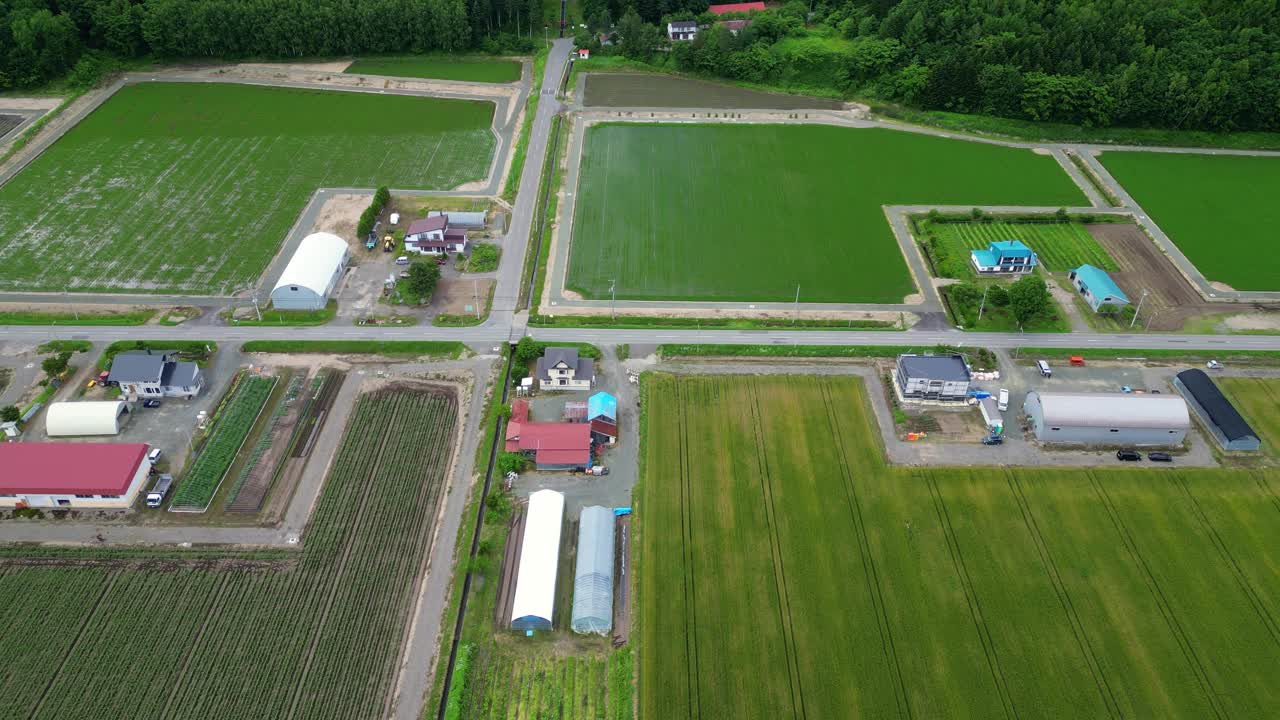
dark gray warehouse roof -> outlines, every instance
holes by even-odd
[[[1177,374],[1177,379],[1229,441],[1236,440],[1247,437],[1256,437],[1256,433],[1204,371],[1197,369],[1191,369]]]
[[[965,381],[970,379],[970,374],[967,366],[962,357],[958,355],[941,356],[900,355],[897,361],[907,377],[946,381]]]

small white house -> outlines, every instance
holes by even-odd
[[[452,223],[452,214],[438,213],[415,221],[408,226],[404,240],[406,250],[420,254],[435,255],[451,253],[462,253],[466,251],[468,242],[466,230]]]
[[[309,235],[302,240],[290,261],[276,283],[270,295],[273,307],[280,310],[320,310],[325,308],[331,293],[341,278],[349,258],[349,247],[343,239],[333,234],[321,232]]]
[[[668,23],[668,36],[671,41],[691,41],[696,38],[698,31],[698,27],[696,21],[677,21]]]
[[[107,382],[118,384],[125,399],[134,400],[139,398],[178,397],[190,399],[202,392],[204,381],[203,375],[197,363],[177,360],[177,353],[144,350],[119,353],[112,360]]]
[[[541,390],[569,391],[590,389],[594,383],[594,363],[592,359],[579,357],[578,349],[570,347],[549,347],[537,362],[536,373]]]

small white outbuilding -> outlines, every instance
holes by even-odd
[[[512,629],[528,631],[548,630],[552,628],[561,534],[565,501],[562,493],[546,489],[531,493],[527,512],[512,608]]]
[[[129,411],[127,403],[120,401],[81,401],[79,402],[55,402],[48,407],[46,415],[46,434],[51,437],[61,437],[111,435],[118,434],[126,419]]]
[[[282,310],[320,310],[326,306],[329,295],[340,279],[349,259],[349,249],[345,240],[330,233],[321,232],[309,235],[302,240],[271,292],[271,301],[274,308]]]

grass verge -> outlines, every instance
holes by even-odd
[[[156,310],[142,310],[119,313],[58,313],[36,312],[0,312],[0,325],[62,325],[85,326],[133,326],[145,324],[155,316]]]
[[[403,358],[428,357],[457,359],[467,351],[464,343],[453,341],[400,341],[286,340],[280,341],[258,340],[245,342],[241,348],[243,352],[280,353],[303,353],[364,354]]]
[[[248,319],[228,318],[228,324],[235,326],[314,326],[326,324],[336,316],[337,308],[337,299],[330,299],[323,310],[279,310],[269,306],[261,310],[261,320],[258,320],[256,315]]]

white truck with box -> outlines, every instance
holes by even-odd
[[[145,500],[148,508],[158,508],[171,488],[174,480],[172,475],[168,474],[161,474],[157,480],[151,491],[147,493]]]

